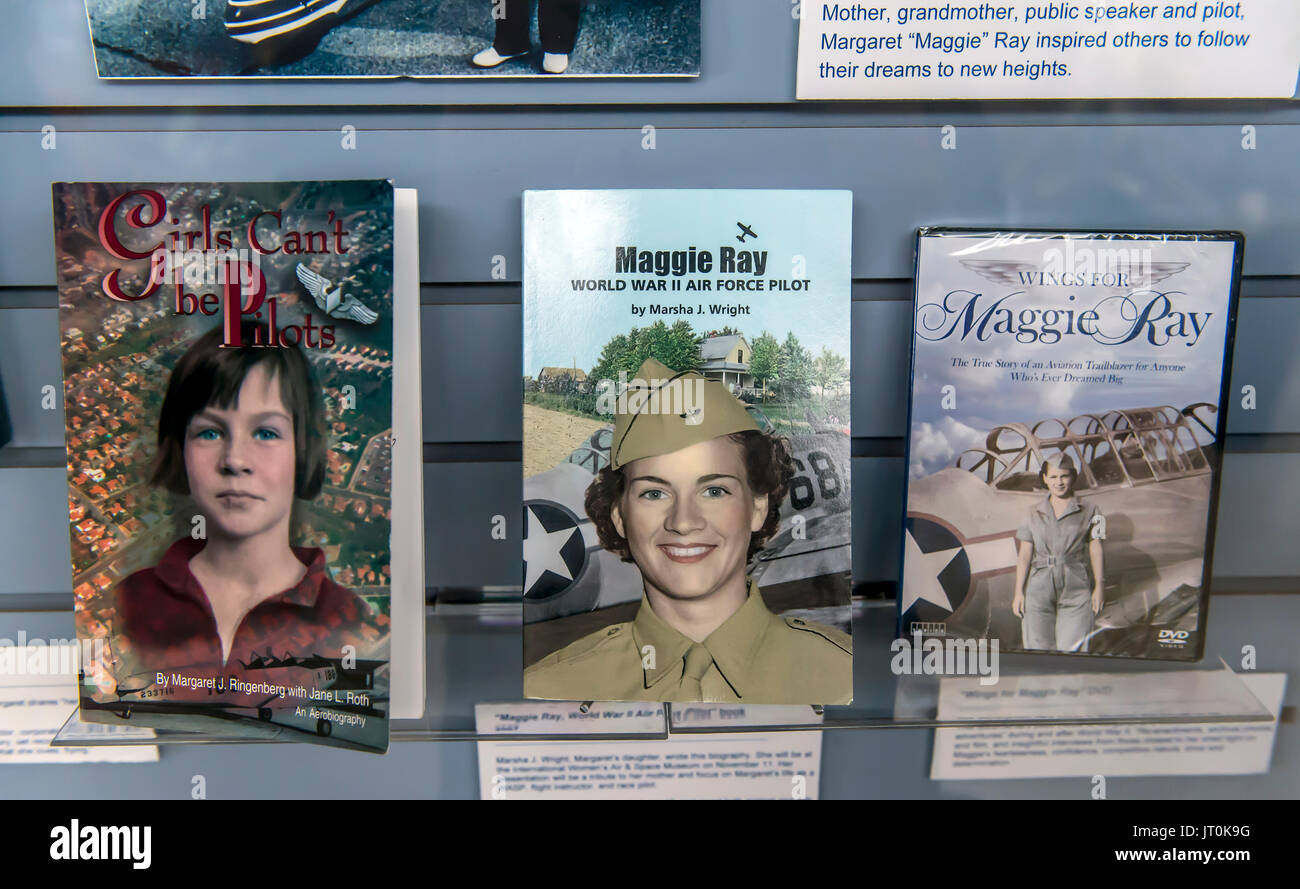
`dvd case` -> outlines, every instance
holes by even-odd
[[[849,377],[851,195],[845,191],[615,190],[524,193],[524,688],[526,697],[577,700],[730,701],[777,704],[844,704],[852,698]]]
[[[993,639],[1005,651],[1037,651],[1174,660],[1199,660],[1203,647],[1227,393],[1244,238],[1233,232],[1003,231],[927,228],[918,234],[899,633],[911,638]]]
[[[423,588],[411,589],[410,553],[395,548],[393,478],[411,479],[409,463],[420,442],[395,444],[394,398],[394,313],[412,312],[394,288],[394,241],[406,243],[405,278],[411,279],[410,233],[395,231],[394,189],[388,180],[368,181],[229,183],[55,183],[53,194],[64,382],[72,581],[83,660],[80,695],[82,721],[139,724],[225,736],[268,736],[383,752],[389,739],[392,621],[423,613]],[[405,578],[400,601],[391,579]]]

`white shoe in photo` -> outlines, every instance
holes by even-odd
[[[520,53],[502,56],[492,45],[486,49],[481,51],[473,56],[471,62],[476,66],[482,68],[493,68],[498,66],[509,60],[525,55],[527,53]]]
[[[544,53],[542,67],[545,72],[551,74],[562,74],[567,70],[569,63],[569,58],[568,54]]]

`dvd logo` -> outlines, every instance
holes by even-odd
[[[1189,639],[1189,632],[1185,630],[1173,630],[1165,629],[1158,632],[1158,643],[1167,646],[1182,646],[1186,645]]]

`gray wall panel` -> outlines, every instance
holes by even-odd
[[[7,309],[0,311],[0,383],[3,387],[13,431],[12,446],[62,446],[64,433],[63,401],[57,309]],[[52,400],[45,397],[45,386],[53,386]],[[45,409],[44,404],[51,404],[53,409]]]
[[[1240,301],[1229,405],[1229,431],[1233,433],[1300,433],[1300,351],[1296,346],[1300,331],[1300,283],[1296,284],[1297,297],[1283,298],[1245,299]],[[1255,409],[1243,409],[1243,388],[1246,384],[1255,387]]]
[[[851,402],[852,406],[852,433],[859,437],[896,437],[905,435],[910,364],[911,301],[854,301],[852,316]]]
[[[887,581],[892,582],[898,579],[901,532],[904,471],[904,461],[894,458],[855,458],[852,462],[853,503],[852,508],[853,536],[853,578],[856,583]]]
[[[1300,454],[1239,454],[1226,457],[1222,477],[1213,569],[1215,577],[1279,577],[1300,575],[1300,548],[1295,544],[1300,537],[1300,515],[1295,508],[1300,499]]]
[[[0,152],[9,174],[0,186],[4,206],[30,208],[0,220],[0,286],[54,283],[48,184],[55,180],[167,181],[172,180],[311,179],[387,176],[420,192],[422,282],[489,282],[493,255],[505,255],[509,280],[521,275],[520,193],[527,188],[670,187],[851,188],[855,193],[853,276],[857,278],[910,278],[916,227],[927,224],[1149,228],[1237,228],[1248,234],[1247,275],[1300,275],[1300,177],[1286,174],[1300,155],[1300,127],[1262,127],[1256,151],[1242,151],[1238,129],[1230,126],[1099,127],[972,127],[959,130],[957,151],[943,151],[938,128],[684,128],[660,130],[655,151],[642,151],[640,129],[360,131],[355,151],[342,150],[338,130],[306,132],[59,132],[56,150],[42,151],[38,132],[0,133]]]
[[[917,127],[936,130],[947,123],[956,127],[1047,127],[1223,125],[1239,129],[1246,120],[1256,127],[1300,124],[1300,105],[1283,100],[1252,103],[1202,101],[1179,103],[1100,101],[951,102],[918,100],[881,103],[863,102],[695,105],[665,104],[643,105],[607,104],[552,106],[347,106],[347,117],[361,130],[464,130],[639,129],[647,123],[669,130],[705,125],[714,129]],[[183,105],[144,110],[106,106],[7,109],[1,131],[38,132],[44,124],[57,123],[61,129],[111,131],[234,131],[275,130],[287,132],[335,129],[341,110],[331,106],[287,104],[262,106],[198,107]],[[346,85],[335,81],[331,89]],[[260,86],[249,82],[244,89]]]
[[[426,442],[519,441],[521,437],[520,364],[522,357],[521,307],[517,305],[425,305],[421,311],[423,435]]]
[[[490,586],[520,586],[522,582],[521,510],[522,492],[522,467],[516,462],[471,464],[463,463],[426,464],[424,468],[425,497],[426,581],[428,586],[463,588]],[[497,540],[492,538],[493,518],[498,515],[505,517],[507,539]]]
[[[61,468],[0,468],[0,564],[6,567],[0,574],[0,594],[55,593],[71,593],[70,545],[68,533],[67,472]]]
[[[422,404],[425,442],[519,442],[521,434],[519,396],[521,341],[521,308],[516,304],[437,304],[422,306]],[[1300,335],[1300,298],[1262,298],[1241,300],[1229,412],[1229,433],[1300,434],[1300,355],[1292,345]],[[852,432],[859,437],[899,437],[905,435],[909,363],[910,303],[897,300],[854,301]],[[61,395],[52,411],[41,409],[41,386],[61,384],[56,309],[0,309],[0,376],[8,399],[16,446],[63,447],[63,419]],[[1241,389],[1248,384],[1256,386],[1256,409],[1243,410]]]

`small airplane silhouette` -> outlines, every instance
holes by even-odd
[[[735,223],[742,232],[735,237],[739,242],[744,243],[746,242],[746,237],[749,236],[758,237],[756,233],[747,225],[740,222]]]

